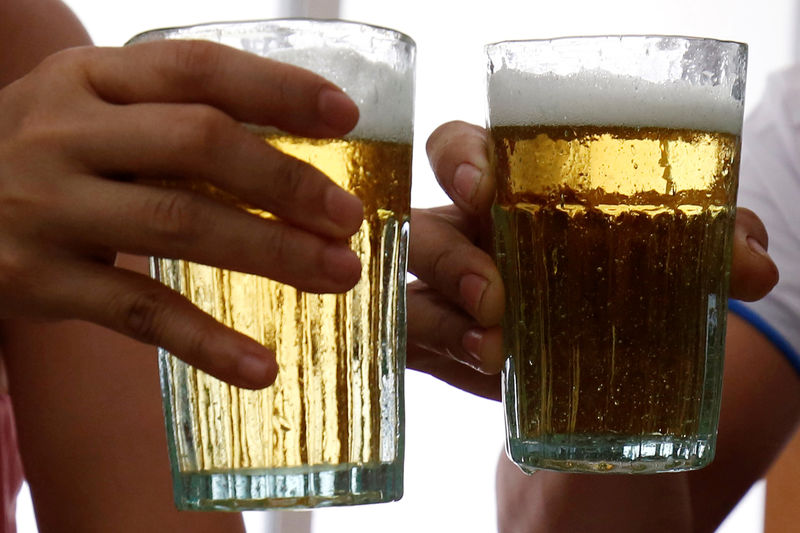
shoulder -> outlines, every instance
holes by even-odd
[[[0,0],[0,88],[25,74],[50,54],[69,47],[91,44],[91,39],[83,26],[73,12],[61,0]]]

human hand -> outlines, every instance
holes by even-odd
[[[420,279],[409,285],[408,312],[408,367],[425,372],[475,394],[496,399],[500,398],[498,373],[503,365],[500,322],[504,305],[503,284],[491,257],[485,252],[490,249],[488,229],[489,212],[495,188],[488,161],[488,141],[486,129],[462,122],[450,122],[439,127],[428,139],[427,149],[432,168],[441,186],[453,200],[453,206],[413,211],[408,269]],[[768,242],[767,233],[759,218],[750,210],[740,207],[737,211],[730,290],[730,297],[745,300],[756,300],[767,294],[778,281],[778,269],[766,252]]]
[[[428,157],[440,185],[454,201],[453,205],[429,209],[417,209],[412,212],[409,258],[409,269],[418,279],[408,286],[408,367],[431,375],[474,394],[500,400],[499,374],[504,360],[501,351],[501,321],[504,305],[503,284],[492,257],[487,252],[490,248],[488,214],[494,195],[494,185],[489,170],[487,136],[483,128],[462,122],[452,122],[440,126],[430,137],[427,144]]]
[[[218,323],[176,293],[150,278],[112,266],[116,252],[176,258],[262,275],[313,292],[344,292],[360,279],[360,262],[344,241],[359,228],[363,215],[362,203],[312,167],[282,154],[240,124],[267,125],[307,137],[334,137],[348,132],[358,120],[358,107],[337,88],[313,73],[212,43],[167,40],[117,49],[75,48],[51,56],[30,73],[0,91],[0,318],[85,319],[145,342],[159,345],[212,375],[243,387],[263,387],[273,382],[277,369],[273,354],[257,342]],[[199,180],[276,215],[280,220],[264,220],[228,202],[192,191],[188,183]],[[167,180],[176,187],[152,185]]]

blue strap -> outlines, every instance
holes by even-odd
[[[794,348],[780,333],[758,314],[740,301],[731,299],[727,302],[729,311],[735,314],[753,326],[773,344],[786,358],[800,376],[800,355]]]

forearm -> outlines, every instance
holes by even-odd
[[[716,457],[709,467],[693,472],[644,476],[566,474],[542,471],[527,477],[503,456],[498,466],[497,486],[498,518],[501,533],[643,531],[652,533],[674,531],[713,532],[755,481],[762,476],[796,429],[800,415],[800,380],[771,343],[738,317],[729,318],[723,400]]]
[[[503,455],[499,459],[497,474],[497,496],[498,528],[500,533],[541,533],[574,532],[655,533],[692,532],[692,514],[688,483],[684,474],[668,474],[653,476],[577,474],[541,471],[527,477]]]
[[[82,322],[39,323],[15,321],[5,324],[2,332],[10,376],[11,392],[16,411],[20,447],[36,510],[39,531],[100,531],[243,532],[243,525],[238,514],[177,512],[173,503],[166,439],[161,406],[155,349],[94,325]],[[142,259],[124,258],[130,266],[146,267]]]
[[[716,457],[710,466],[689,475],[691,498],[694,510],[695,531],[712,532],[755,482],[763,476],[797,429],[800,422],[800,379],[779,351],[764,337],[751,326],[736,316],[730,316],[728,331],[722,408]]]

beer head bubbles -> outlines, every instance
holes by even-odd
[[[586,70],[564,75],[552,73],[532,74],[503,66],[492,74],[489,80],[488,93],[491,125],[567,125],[647,127],[660,127],[674,129],[688,129],[736,134],[741,132],[743,101],[732,96],[730,87],[721,85],[700,85],[682,80],[657,83],[634,77],[614,74],[603,70]]]
[[[355,51],[344,48],[328,47],[315,48],[271,50],[266,54],[269,58],[304,68],[324,77],[341,88],[358,106],[360,114],[359,121],[356,126],[346,137],[409,143],[413,140],[413,124],[409,117],[413,117],[413,93],[414,77],[413,70],[406,69],[399,71],[384,63],[375,62]]]

